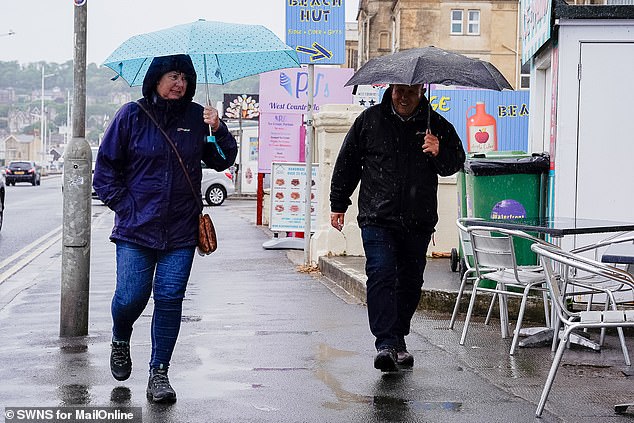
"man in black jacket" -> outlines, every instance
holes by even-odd
[[[460,170],[465,160],[465,153],[460,139],[451,123],[429,108],[422,85],[400,85],[393,84],[386,91],[381,103],[365,110],[357,118],[346,136],[336,162],[332,178],[330,198],[331,208],[331,225],[338,230],[343,229],[345,212],[351,203],[350,197],[360,181],[358,220],[366,256],[367,302],[370,328],[375,338],[376,355],[374,366],[382,371],[395,371],[399,366],[413,366],[414,358],[407,350],[404,338],[410,332],[410,322],[420,299],[428,245],[437,222],[437,195],[438,175],[448,176]]]

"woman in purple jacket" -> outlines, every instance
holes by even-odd
[[[193,261],[198,235],[198,218],[203,203],[194,195],[178,158],[156,123],[166,132],[174,143],[183,161],[195,190],[200,193],[201,176],[201,160],[215,170],[224,170],[234,163],[237,151],[236,142],[212,106],[203,107],[192,101],[196,86],[196,74],[190,58],[186,54],[154,58],[144,79],[142,90],[143,98],[138,101],[125,104],[118,112],[105,133],[97,155],[93,185],[100,199],[115,212],[115,224],[110,238],[116,245],[117,281],[111,307],[113,327],[110,367],[115,380],[126,380],[131,374],[130,340],[134,322],[139,318],[153,293],[154,309],[151,326],[152,351],[149,365],[148,398],[157,402],[174,402],[177,396],[169,381],[167,372],[180,327],[183,300]],[[210,126],[218,144],[206,142]],[[143,109],[147,110],[155,119],[155,124]]]

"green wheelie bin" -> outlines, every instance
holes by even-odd
[[[465,165],[471,161],[482,160],[496,160],[506,158],[520,158],[531,157],[531,154],[521,151],[493,151],[484,153],[469,153]],[[458,213],[458,218],[468,218],[467,211],[466,175],[464,169],[457,173],[456,178]],[[451,249],[451,258],[450,263],[452,272],[459,271],[461,279],[466,268],[464,254],[459,241],[458,248]]]
[[[494,219],[540,218],[544,216],[546,199],[547,174],[550,164],[549,154],[541,153],[528,156],[504,157],[498,157],[468,160],[465,165],[466,217]],[[530,265],[537,264],[537,258],[530,248],[530,242],[526,240],[518,240],[515,245],[516,256],[519,265]]]

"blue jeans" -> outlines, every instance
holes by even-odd
[[[151,368],[168,368],[180,327],[182,311],[182,304],[194,257],[194,247],[162,251],[141,246],[137,244],[118,240],[116,244],[116,256],[117,274],[116,287],[111,306],[113,322],[113,340],[122,341],[129,341],[133,330],[133,325],[145,308],[153,291],[154,305],[151,327],[152,353],[150,363]]]
[[[370,329],[376,339],[375,346],[378,350],[388,347],[398,349],[405,349],[404,337],[410,333],[410,323],[420,301],[424,270],[426,263],[426,253],[431,237],[431,232],[412,231],[406,228],[397,229],[374,226],[361,227],[363,244],[366,256],[367,294],[367,304]]]

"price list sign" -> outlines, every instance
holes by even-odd
[[[305,225],[306,168],[305,163],[277,163],[272,163],[271,182],[271,208],[269,226],[272,231],[303,232]],[[316,226],[316,217],[317,173],[318,165],[313,163],[312,168],[311,195],[309,200],[311,204],[311,229]]]

